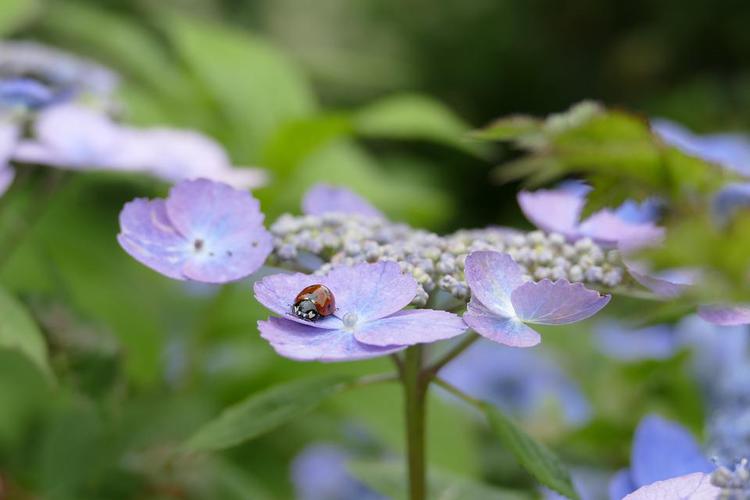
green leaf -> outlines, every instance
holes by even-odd
[[[442,103],[424,96],[409,94],[391,96],[377,101],[365,107],[354,115],[355,128],[358,133],[366,137],[393,139],[411,139],[431,141],[447,145],[472,154],[480,154],[483,149],[481,145],[468,140],[469,126],[460,118]]]
[[[527,115],[512,115],[494,121],[484,128],[473,132],[472,136],[478,139],[492,141],[510,141],[534,135],[542,135],[543,121]]]
[[[429,475],[428,486],[429,491],[428,498],[435,500],[458,500],[462,499],[483,500],[513,500],[530,499],[529,495],[516,491],[496,488],[473,480],[431,467]],[[408,498],[407,491],[405,463],[396,461],[389,462],[379,461],[356,461],[348,464],[348,468],[355,477],[374,490],[390,498],[398,500],[404,500]]]
[[[555,454],[545,446],[532,438],[513,421],[494,406],[487,403],[481,403],[481,407],[487,418],[492,432],[513,455],[523,468],[529,472],[537,481],[555,491],[574,500],[579,498],[572,483],[569,473],[566,468]]]
[[[22,27],[33,19],[40,11],[42,5],[39,0],[3,0],[0,9],[0,37],[12,33]]]
[[[341,376],[330,376],[321,378],[313,378],[295,381],[268,389],[226,409],[215,419],[202,426],[187,442],[186,449],[190,451],[214,451],[231,447],[275,429],[286,423],[311,411],[327,398],[344,389],[346,382],[352,378]]]
[[[169,37],[179,53],[215,103],[223,117],[222,138],[234,154],[233,158],[241,162],[259,162],[263,146],[281,124],[288,120],[301,118],[312,114],[317,106],[309,84],[297,67],[283,54],[265,40],[242,31],[231,29],[177,14],[172,14],[165,17]]]
[[[0,348],[18,351],[28,357],[43,373],[51,378],[53,377],[48,361],[47,347],[43,335],[36,324],[23,305],[4,289],[0,288]]]

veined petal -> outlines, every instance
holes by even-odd
[[[523,191],[518,194],[518,202],[524,214],[534,225],[548,232],[558,232],[570,239],[575,239],[579,237],[577,229],[580,215],[585,203],[585,196],[575,191],[562,189],[558,190],[541,190],[534,192]]]
[[[389,261],[384,262],[359,264],[352,266],[343,266],[335,268],[322,278],[321,282],[329,287],[334,293],[338,309],[337,315],[342,318],[348,313],[356,313],[359,323],[386,317],[406,307],[414,298],[417,292],[417,282],[410,274],[403,273],[397,263]]]
[[[511,294],[513,290],[523,284],[522,271],[515,261],[508,254],[489,251],[472,252],[466,259],[465,268],[466,280],[473,296],[485,307],[495,314],[510,318],[515,317],[515,312],[511,303]]]
[[[473,297],[469,303],[467,311],[463,316],[464,321],[474,331],[490,340],[513,347],[531,347],[541,342],[540,334],[517,319],[497,316],[485,307]]]
[[[355,329],[354,334],[357,340],[365,344],[378,346],[401,345],[409,345],[432,342],[451,338],[466,332],[467,327],[463,320],[457,315],[444,311],[421,309],[412,309],[398,312],[390,316],[365,323]]]
[[[184,264],[190,256],[191,249],[190,245],[171,223],[166,212],[165,202],[161,200],[136,199],[126,204],[120,215],[120,225],[121,231],[118,237],[118,242],[131,256],[143,264],[171,278],[181,280],[186,279],[182,271]]]
[[[626,496],[623,500],[713,500],[717,499],[721,491],[718,487],[712,485],[710,481],[710,475],[701,473],[695,473],[666,480],[656,482],[643,487]]]
[[[362,197],[351,191],[345,188],[323,184],[317,184],[308,190],[303,199],[302,204],[303,213],[310,215],[321,215],[325,213],[337,212],[384,218],[383,214],[376,208]]]
[[[527,282],[514,290],[511,295],[511,302],[517,316],[521,321],[540,324],[564,324],[577,322],[592,316],[607,304],[611,297],[586,288],[580,283],[572,284],[566,280],[560,280],[553,282],[545,279],[539,282]]]
[[[255,298],[264,306],[273,312],[285,317],[290,320],[313,328],[328,329],[336,329],[343,328],[343,323],[339,317],[340,306],[338,306],[340,289],[327,284],[331,290],[337,302],[337,311],[331,316],[325,317],[313,322],[305,321],[292,314],[292,307],[296,297],[305,287],[316,284],[324,284],[324,277],[299,273],[289,274],[280,273],[268,276],[255,283],[254,288]]]
[[[281,318],[270,317],[267,321],[258,321],[258,327],[262,337],[270,342],[273,348],[282,356],[297,360],[308,361],[348,361],[371,358],[390,354],[405,349],[406,346],[386,346],[380,347],[361,343],[356,340],[352,332],[346,330],[322,329]]]

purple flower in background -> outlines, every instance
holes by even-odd
[[[714,500],[718,498],[721,492],[720,488],[714,486],[711,482],[711,476],[703,473],[695,473],[656,482],[640,488],[636,491],[624,497],[624,500]]]
[[[582,425],[590,418],[591,409],[585,397],[576,383],[568,377],[554,359],[537,350],[518,350],[483,340],[468,348],[466,352],[446,366],[441,372],[441,377],[470,395],[490,402],[519,417],[526,418],[537,416],[552,403],[558,405],[566,422],[573,425]]]
[[[292,464],[292,480],[297,500],[386,500],[384,497],[373,491],[350,475],[346,467],[346,463],[351,457],[347,452],[338,446],[327,444],[314,444],[306,447],[294,460]]]
[[[629,362],[650,359],[660,360],[672,357],[680,347],[680,342],[671,326],[667,325],[657,325],[634,330],[630,329],[625,325],[614,321],[606,321],[597,325],[595,330],[597,343],[600,350],[609,357],[619,360]]]
[[[650,415],[642,419],[636,430],[631,455],[631,469],[624,469],[615,474],[610,483],[610,500],[619,500],[639,488],[660,481],[697,472],[710,473],[715,468],[702,452],[698,444],[690,433],[678,424],[655,415]]]
[[[524,279],[522,270],[508,254],[488,251],[478,251],[467,256],[465,267],[466,280],[472,295],[464,320],[473,330],[491,340],[513,347],[532,347],[541,341],[540,334],[525,324],[528,323],[545,325],[574,323],[592,316],[607,304],[611,297],[586,288],[580,283],[572,284],[566,280],[551,281],[546,279],[535,283]]]
[[[80,99],[84,99],[104,108],[113,107],[112,96],[119,84],[119,77],[110,70],[84,58],[50,47],[38,43],[25,41],[1,41],[0,46],[0,108],[15,110],[40,110],[49,106]]]
[[[209,283],[223,283],[247,277],[261,267],[272,250],[272,238],[263,226],[263,214],[259,211],[259,202],[247,192],[234,189],[229,186],[204,179],[180,182],[172,188],[166,200],[137,199],[125,205],[120,215],[121,232],[118,236],[119,244],[136,260],[164,275],[179,280],[191,280]]]
[[[255,297],[261,304],[283,317],[272,317],[258,324],[262,337],[269,341],[276,351],[283,356],[299,360],[344,361],[368,358],[389,354],[414,344],[431,342],[458,336],[466,331],[466,325],[457,315],[443,311],[423,309],[404,309],[417,294],[417,283],[411,275],[404,274],[397,263],[385,261],[376,263],[334,268],[327,275],[281,274],[269,276],[254,284]],[[292,305],[298,293],[312,284],[322,284],[329,288],[334,295],[337,308],[333,314],[314,321],[305,321],[292,314]]]
[[[723,168],[746,176],[750,175],[750,139],[747,135],[738,133],[725,133],[702,135],[695,134],[677,123],[661,119],[656,119],[651,121],[651,127],[654,133],[666,143],[687,154],[718,165]]]
[[[182,180],[202,178],[224,183],[240,189],[255,188],[265,184],[267,177],[263,170],[255,168],[234,168],[220,145],[208,137],[193,131],[159,128],[140,130],[118,124],[105,114],[80,105],[67,104],[53,107],[40,114],[35,123],[35,139],[21,142],[16,149],[13,160],[25,163],[34,163],[72,169],[102,169],[143,172],[171,182],[178,182]]]
[[[725,226],[731,219],[738,210],[750,208],[750,184],[746,183],[734,183],[726,186],[715,195],[712,202],[712,213],[715,223],[719,226]]]
[[[10,166],[9,161],[18,139],[20,132],[19,127],[14,123],[8,120],[4,120],[0,117],[0,197],[5,193],[15,177],[15,170]]]
[[[730,306],[718,305],[705,305],[698,308],[698,315],[706,321],[721,326],[728,326],[745,325],[750,324],[750,306],[746,305],[734,305]]]
[[[307,215],[320,215],[333,212],[353,214],[384,218],[383,214],[376,208],[362,197],[351,191],[346,188],[324,184],[317,184],[308,190],[303,199],[302,204],[303,213]]]
[[[47,85],[37,80],[24,77],[0,77],[0,107],[13,108],[24,108],[36,110],[60,101],[64,99],[68,94],[64,92],[56,92]]]
[[[23,141],[17,146],[13,159],[19,162],[45,165],[73,169],[106,169],[132,171],[143,169],[145,161],[144,151],[137,142],[133,141],[129,130],[115,123],[105,114],[80,105],[67,104],[52,107],[40,114],[34,125],[35,139]]]
[[[153,128],[142,130],[132,130],[130,139],[144,154],[143,162],[149,173],[170,182],[176,182],[187,179],[204,178],[223,183],[239,189],[251,189],[265,185],[267,181],[267,173],[262,169],[246,167],[233,167],[224,149],[215,141],[207,136],[194,131],[163,128]]]
[[[654,201],[647,201],[640,205],[628,201],[616,210],[602,209],[581,222],[580,217],[586,201],[585,193],[579,188],[573,189],[562,188],[554,190],[541,190],[534,192],[520,192],[518,196],[519,205],[528,219],[543,231],[561,233],[569,242],[587,237],[604,247],[615,247],[622,243],[647,242],[660,239],[663,235],[663,229],[654,224],[651,218],[658,212],[654,207]]]

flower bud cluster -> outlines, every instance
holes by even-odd
[[[318,216],[307,215],[301,216],[283,215],[269,228],[274,237],[274,255],[279,263],[322,273],[337,265],[351,265],[364,262],[396,261],[404,271],[412,274],[420,286],[414,305],[424,305],[432,292],[440,288],[461,301],[468,301],[469,293],[464,276],[464,262],[469,253],[480,250],[491,250],[509,253],[525,270],[528,277],[535,280],[547,278],[551,280],[566,279],[572,282],[584,282],[595,286],[614,287],[623,281],[625,272],[618,252],[604,250],[588,239],[583,239],[569,245],[560,234],[548,234],[538,231],[527,233],[498,227],[476,230],[463,230],[444,236],[374,217],[337,213],[331,213]]]
[[[718,467],[713,473],[711,477],[711,483],[721,489],[721,492],[717,498],[721,500],[746,500],[750,499],[750,466],[746,458],[741,458],[731,469],[727,467],[723,466]]]

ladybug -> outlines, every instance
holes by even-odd
[[[301,319],[308,321],[315,321],[323,317],[329,316],[333,314],[336,308],[334,295],[329,288],[321,284],[316,284],[305,287],[296,297],[292,309],[293,314]]]

